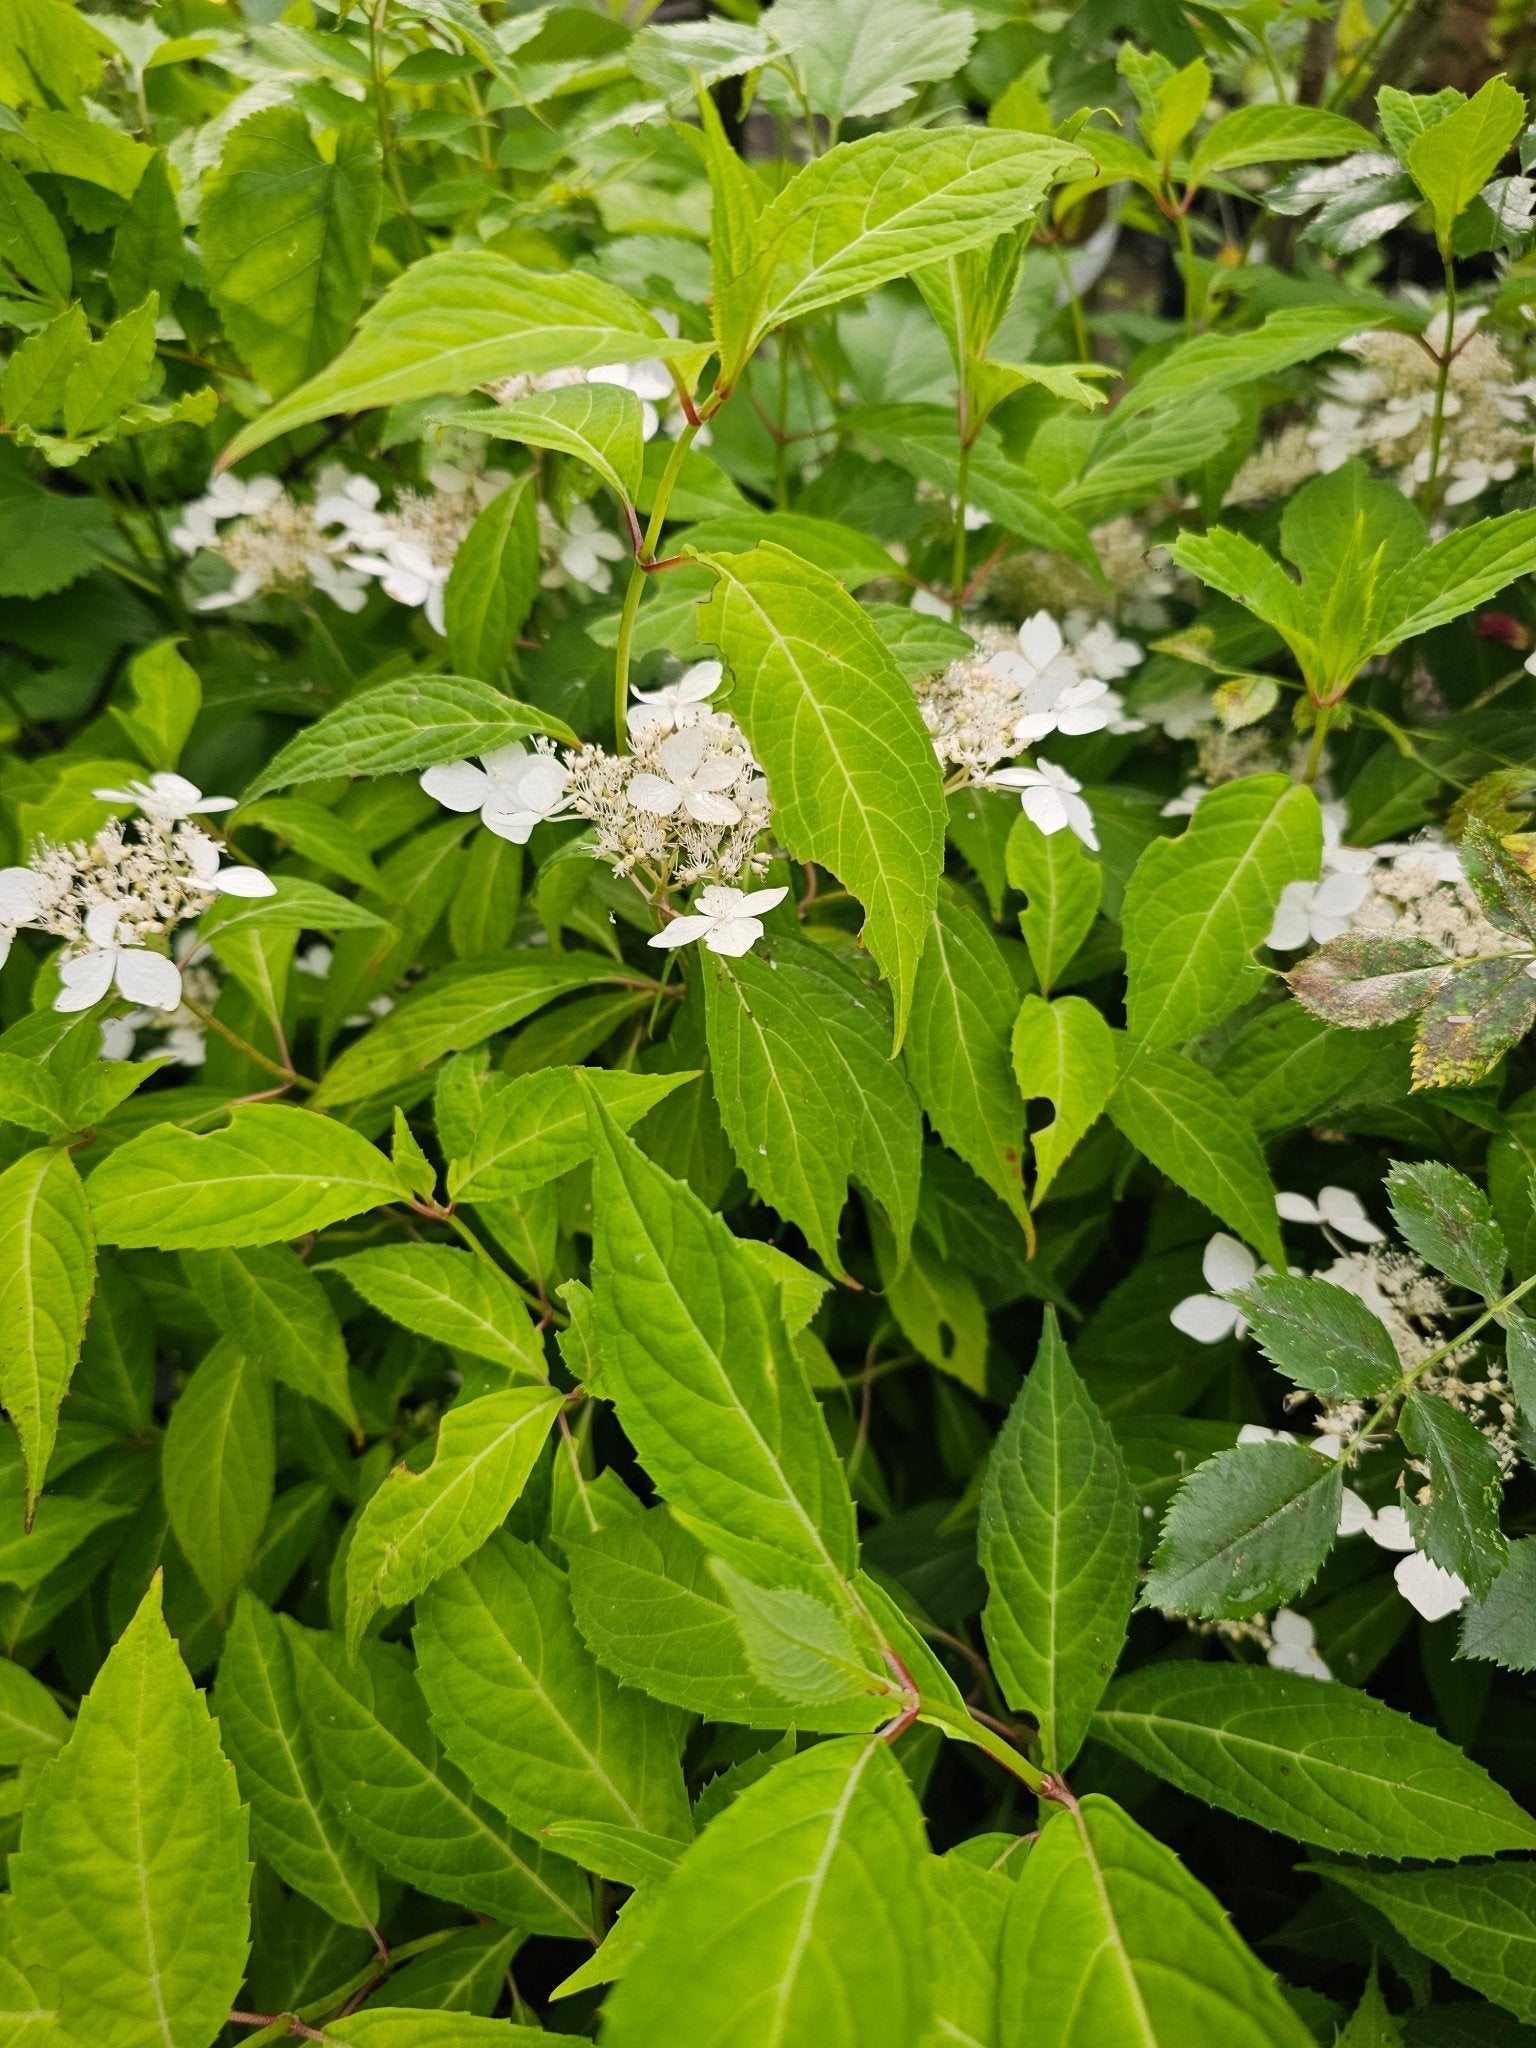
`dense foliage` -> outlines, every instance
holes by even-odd
[[[629,2048],[1474,2048],[1536,2040],[1536,1487],[1536,723],[1536,135],[1519,82],[1518,6],[1445,51],[1405,0],[1033,8],[1026,0],[727,0],[706,8],[355,0],[4,0],[0,25],[0,1397],[10,1421],[0,1459],[0,2042],[11,2048],[208,2048],[297,2037],[359,2048],[509,2048],[547,2034]]]

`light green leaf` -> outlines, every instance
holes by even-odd
[[[676,535],[676,547],[703,555],[746,552],[764,540],[783,548],[822,569],[852,590],[874,579],[897,574],[897,564],[883,545],[854,528],[831,519],[793,512],[752,512],[721,515],[700,521]]]
[[[161,1617],[158,1573],[132,1621],[109,1655],[82,1707],[69,1743],[48,1765],[24,1813],[20,1853],[12,1859],[11,1939],[22,1962],[52,1969],[60,1980],[60,2021],[71,2037],[104,2048],[206,2048],[225,2023],[244,1975],[249,1927],[247,1826],[233,1771],[222,1755],[204,1697],[195,1689]]]
[[[1217,120],[1199,141],[1190,162],[1189,186],[1205,182],[1212,175],[1259,163],[1319,161],[1377,147],[1369,131],[1342,115],[1299,105],[1252,104],[1234,109]]]
[[[874,2048],[877,2043],[916,2042],[931,2012],[930,1960],[922,1882],[927,1852],[915,1796],[889,1749],[878,1741],[847,1739],[823,1743],[777,1766],[718,1815],[666,1884],[645,1945],[608,2001],[605,2025],[609,2048],[655,2048],[660,2041],[731,2041],[734,2048],[778,2048],[778,2044],[814,2040],[819,2048]]]
[[[136,310],[109,326],[100,340],[91,344],[70,369],[64,388],[63,410],[66,432],[72,438],[109,430],[146,382],[154,359],[158,300],[153,293]]]
[[[1267,1357],[1294,1382],[1332,1401],[1368,1400],[1398,1382],[1404,1368],[1385,1325],[1357,1296],[1323,1278],[1281,1274],[1259,1277],[1238,1299]]]
[[[866,908],[866,944],[893,987],[896,1045],[905,1035],[914,979],[936,893],[945,823],[938,765],[909,687],[856,604],[834,579],[781,548],[763,543],[746,555],[712,557],[716,588],[699,612],[700,634],[719,647],[734,679],[729,702],[773,788],[776,830],[796,858],[825,862]]]
[[[1293,1598],[1310,1584],[1333,1545],[1338,1529],[1343,1480],[1341,1465],[1301,1444],[1264,1441],[1239,1445],[1203,1461],[1180,1486],[1169,1509],[1141,1603],[1145,1607],[1206,1618],[1245,1618]]]
[[[1072,1364],[1052,1310],[1048,1310],[1036,1359],[994,1445],[986,1470],[979,1511],[979,1557],[991,1588],[982,1620],[994,1670],[1009,1706],[1032,1714],[1039,1726],[1042,1760],[1051,1772],[1069,1769],[1087,1733],[1090,1718],[1118,1657],[1135,1598],[1139,1543],[1139,1511],[1119,1448]]]
[[[241,1794],[249,1805],[254,1848],[288,1884],[341,1924],[374,1930],[379,1918],[378,1876],[370,1859],[349,1834],[325,1795],[302,1717],[289,1646],[275,1617],[250,1593],[240,1597],[221,1655],[214,1704],[221,1740],[235,1766]]]
[[[1210,97],[1212,82],[1210,68],[1198,56],[1151,87],[1148,106],[1145,89],[1138,94],[1143,106],[1142,138],[1157,161],[1167,166],[1198,120]]]
[[[976,36],[976,21],[967,8],[948,9],[936,0],[882,0],[880,5],[857,4],[857,0],[781,0],[769,26],[774,39],[790,50],[792,67],[803,81],[809,106],[835,124],[847,119],[867,120],[908,103],[917,84],[945,79],[963,67]],[[785,80],[765,70],[758,90],[779,111],[798,111],[798,103]]]
[[[275,1464],[273,1399],[269,1375],[229,1338],[223,1338],[201,1360],[171,1412],[164,1445],[162,1480],[167,1513],[177,1541],[216,1610],[223,1610],[254,1560],[272,1502]]]
[[[1014,1078],[1010,1049],[1017,990],[987,923],[958,890],[941,887],[914,986],[905,1061],[919,1100],[938,1135],[1022,1220],[1028,1213],[1023,1187],[1024,1105]]]
[[[1279,775],[1248,777],[1221,785],[1202,800],[1180,838],[1156,838],[1145,848],[1126,888],[1123,916],[1128,977],[1127,1014],[1130,1037],[1152,1050],[1184,1044],[1224,1018],[1262,985],[1251,955],[1269,931],[1282,889],[1296,879],[1315,879],[1321,855],[1321,820],[1316,798],[1308,788]]]
[[[458,1403],[442,1416],[431,1464],[419,1471],[398,1463],[366,1503],[352,1533],[346,1561],[348,1646],[353,1654],[375,1612],[407,1603],[478,1550],[502,1523],[524,1489],[562,1401],[559,1393],[543,1387],[514,1387]]]
[[[598,381],[533,394],[497,406],[451,415],[446,423],[449,427],[563,453],[589,466],[622,503],[633,505],[640,495],[644,449],[643,418],[639,399],[625,387]]]
[[[224,1128],[200,1135],[168,1124],[154,1126],[117,1148],[95,1170],[88,1188],[98,1236],[106,1243],[186,1249],[263,1245],[292,1238],[400,1197],[403,1191],[386,1158],[358,1134],[333,1120],[282,1104],[237,1105]]]
[[[158,152],[142,173],[131,203],[113,239],[108,281],[114,304],[121,313],[141,304],[152,291],[158,295],[161,305],[170,305],[184,278],[187,265],[186,241],[164,151]]]
[[[349,1385],[347,1349],[336,1314],[313,1272],[287,1246],[183,1253],[181,1263],[193,1290],[219,1329],[237,1342],[252,1361],[300,1393],[330,1409],[350,1430],[360,1426]]]
[[[1332,350],[1356,334],[1383,324],[1391,316],[1351,304],[1339,306],[1307,306],[1273,312],[1258,328],[1231,333],[1205,333],[1189,339],[1161,359],[1117,400],[1116,413],[1123,420],[1163,401],[1188,402],[1206,393],[1227,391],[1240,384],[1267,377]]]
[[[175,765],[203,704],[200,679],[179,653],[176,639],[162,639],[137,652],[127,667],[127,703],[108,706],[115,719],[148,766],[156,769]]]
[[[409,1662],[398,1646],[366,1641],[350,1665],[340,1636],[308,1631],[282,1616],[308,1733],[327,1796],[357,1840],[385,1870],[421,1891],[530,1932],[594,1939],[585,1883],[571,1864],[511,1830],[504,1819],[476,1798],[459,1772],[442,1758]]]
[[[1470,1600],[1464,1609],[1459,1657],[1494,1663],[1511,1672],[1536,1671],[1536,1538],[1525,1537],[1511,1545],[1506,1562],[1484,1600]]]
[[[1374,652],[1383,651],[1470,612],[1536,568],[1536,509],[1481,519],[1434,542],[1430,548],[1398,569],[1381,593],[1379,617],[1381,630]]]
[[[1286,1263],[1276,1215],[1274,1188],[1252,1126],[1222,1081],[1178,1052],[1168,1051],[1123,1059],[1120,1079],[1107,1108],[1114,1123],[1157,1169],[1186,1190],[1262,1254],[1267,1263],[1283,1269]]]
[[[1192,474],[1218,455],[1241,426],[1238,408],[1222,394],[1213,393],[1198,407],[1171,403],[1122,423],[1113,411],[1098,424],[1080,474],[1060,492],[1060,505],[1091,518],[1102,517],[1119,506],[1141,502],[1160,489],[1168,478]]]
[[[34,288],[61,302],[71,297],[72,272],[66,241],[49,209],[18,171],[8,163],[0,165],[0,257]]]
[[[282,104],[253,113],[232,131],[215,173],[204,184],[199,231],[210,295],[223,317],[229,339],[270,394],[278,398],[329,363],[351,332],[364,299],[382,196],[380,156],[373,122],[349,121],[337,131],[333,157],[321,156],[300,108]]]
[[[297,797],[274,797],[242,804],[232,824],[238,828],[247,824],[258,825],[276,834],[300,855],[370,891],[381,891],[381,876],[362,837],[325,805]]]
[[[919,1113],[900,1067],[889,1061],[889,1003],[825,948],[775,934],[763,947],[733,961],[708,959],[702,973],[712,1078],[721,1118],[738,1162],[758,1195],[801,1228],[831,1273],[842,1272],[837,1229],[852,1177],[880,1202],[904,1251],[915,1218],[922,1138]]]
[[[619,1685],[591,1656],[576,1629],[564,1574],[534,1546],[500,1535],[465,1565],[439,1580],[419,1603],[415,1635],[421,1684],[444,1748],[482,1794],[522,1828],[534,1833],[552,1818],[597,1820],[685,1841],[692,1831],[678,1756],[677,1723],[671,1711]]]
[[[78,304],[72,306],[19,343],[0,377],[0,403],[11,426],[44,427],[61,411],[67,378],[90,344],[90,329]],[[42,495],[23,477],[14,475],[6,480],[11,495],[41,499]]]
[[[739,1629],[749,1668],[759,1683],[786,1702],[786,1717],[802,1708],[862,1699],[875,1703],[869,1724],[876,1725],[878,1715],[893,1718],[902,1708],[905,1688],[878,1662],[871,1644],[858,1644],[843,1614],[797,1587],[764,1588],[755,1585],[718,1559],[712,1567]]]
[[[530,478],[519,478],[484,507],[455,553],[444,597],[445,628],[451,660],[468,675],[491,678],[500,673],[515,651],[517,640],[537,595],[541,563],[538,539],[537,498]]]
[[[1020,811],[1009,832],[1006,851],[1007,884],[1027,898],[1026,906],[1019,914],[1020,928],[1042,992],[1048,995],[1087,937],[1099,910],[1102,894],[1102,868],[1070,830],[1044,835],[1027,815]]]
[[[339,412],[355,412],[448,393],[459,394],[510,376],[660,357],[687,361],[700,355],[698,343],[675,341],[628,295],[582,270],[532,270],[486,248],[438,251],[409,267],[366,313],[353,340],[335,361],[242,431],[224,453],[226,465],[294,428]]]
[[[1452,226],[1491,176],[1527,122],[1526,97],[1501,76],[1489,79],[1474,96],[1428,127],[1409,143],[1403,160],[1433,210],[1436,236],[1443,250],[1449,248]]]
[[[593,1278],[601,1334],[602,1384],[646,1470],[678,1515],[712,1548],[761,1585],[795,1582],[836,1597],[858,1560],[853,1511],[845,1477],[798,1354],[787,1336],[775,1282],[741,1248],[723,1221],[642,1155],[594,1099]]]
[[[619,1128],[627,1130],[692,1076],[688,1073],[644,1074],[587,1070],[563,1066],[545,1067],[500,1082],[477,1121],[468,1155],[450,1163],[449,1196],[474,1203],[502,1200],[524,1194],[559,1177],[591,1156],[592,1142],[586,1106],[589,1090],[595,1090]]]
[[[1102,1795],[1089,1795],[1078,1808],[1049,1818],[1023,1866],[1004,1924],[999,2040],[1002,2048],[1131,2048],[1191,2048],[1192,2043],[1221,2041],[1228,2048],[1311,2048],[1312,2036],[1284,1999],[1275,1981],[1237,1935],[1215,1898],[1186,1871],[1176,1856]]]
[[[443,1245],[411,1244],[385,1246],[359,1252],[334,1263],[329,1269],[345,1278],[371,1305],[407,1329],[500,1366],[517,1380],[546,1380],[546,1359],[526,1306],[514,1283],[490,1259]]]
[[[90,1208],[69,1152],[42,1148],[26,1153],[0,1176],[0,1399],[21,1440],[29,1520],[42,1487],[56,1435],[58,1411],[78,1359],[95,1279],[95,1255]]]
[[[1011,1050],[1014,1074],[1020,1095],[1026,1099],[1044,1097],[1055,1107],[1054,1120],[1030,1134],[1036,1168],[1031,1204],[1038,1208],[1067,1158],[1106,1107],[1117,1085],[1118,1067],[1113,1034],[1094,1004],[1072,995],[1047,1001],[1037,995],[1024,996],[1013,1027]]]
[[[574,741],[571,730],[545,711],[516,703],[488,683],[452,676],[408,677],[369,688],[304,729],[267,764],[244,793],[248,802],[277,788],[344,775],[377,777],[431,766],[496,749],[541,732]]]
[[[1385,1872],[1328,1864],[1320,1873],[1383,1915],[1417,1952],[1521,2019],[1536,2023],[1536,1871],[1527,1863],[1466,1865],[1456,1869]]]
[[[70,1724],[51,1691],[22,1666],[7,1658],[0,1660],[0,1762],[7,1767],[19,1766],[33,1757],[46,1757],[55,1753],[69,1737]]]
[[[460,2011],[435,2011],[371,2006],[339,2021],[326,2023],[326,2039],[345,2048],[580,2048],[579,2038],[497,2019],[472,2016]]]
[[[348,1105],[397,1088],[447,1053],[468,1050],[529,1017],[560,996],[591,982],[629,980],[606,956],[574,953],[553,956],[546,951],[521,961],[513,953],[445,968],[417,987],[386,1016],[335,1060],[311,1100],[317,1109]]]
[[[1444,1861],[1536,1846],[1536,1825],[1484,1771],[1438,1734],[1351,1688],[1261,1668],[1235,1668],[1187,1662],[1156,1664],[1117,1682],[1094,1720],[1093,1734],[1144,1768],[1204,1801],[1283,1834],[1346,1854]]]

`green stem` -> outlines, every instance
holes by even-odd
[[[1067,303],[1074,336],[1074,346],[1081,361],[1091,363],[1094,359],[1081,299],[1074,284],[1069,256],[1063,243],[1059,239],[1052,242],[1051,246],[1067,295]]]
[[[1457,303],[1455,270],[1449,251],[1442,250],[1446,287],[1446,330],[1438,367],[1434,398],[1431,429],[1429,471],[1424,488],[1422,503],[1426,510],[1432,507],[1438,483],[1449,375],[1455,351],[1455,322]]]
[[[1308,786],[1315,783],[1321,767],[1324,746],[1331,718],[1332,706],[1325,704],[1317,707],[1311,745],[1303,779]]]
[[[195,1000],[183,993],[182,1004],[208,1029],[212,1030],[256,1065],[288,1084],[310,1091],[318,1086],[317,1082],[270,1058]]]
[[[1394,31],[1414,0],[1394,0],[1393,6],[1353,58],[1349,72],[1337,80],[1334,90],[1327,97],[1325,104],[1329,110],[1346,108],[1368,88],[1373,76],[1374,61],[1383,43]]]
[[[481,1240],[468,1227],[456,1212],[451,1208],[434,1209],[430,1212],[432,1219],[447,1223],[469,1250],[494,1267],[518,1292],[540,1318],[547,1316],[562,1325],[567,1319],[549,1303],[528,1288],[512,1274],[508,1274]]]
[[[1192,236],[1186,209],[1180,208],[1174,216],[1182,259],[1184,282],[1184,324],[1186,335],[1195,333],[1196,319],[1195,286],[1195,261]]]
[[[965,518],[967,507],[972,448],[969,440],[962,438],[959,451],[957,491],[955,506],[951,585],[952,589],[951,620],[957,627],[961,623],[966,582],[967,554],[967,532]]]
[[[369,45],[373,92],[381,158],[399,212],[406,223],[419,254],[426,251],[426,238],[412,212],[401,169],[389,111],[382,32],[388,7],[388,0],[378,0],[377,6],[369,18]]]
[[[651,516],[633,565],[621,613],[615,657],[614,708],[615,743],[620,752],[627,746],[627,710],[632,641],[640,599],[682,465],[701,423],[689,421],[677,439],[657,487]]]
[[[1532,1274],[1491,1304],[1463,1331],[1448,1339],[1401,1376],[1398,1386],[1372,1413],[1351,1440],[1350,1448],[1364,1444],[1387,1414],[1412,1390],[1416,1382],[1435,1365],[1470,1342],[1489,1324],[1502,1316],[1536,1286],[1536,1274]]]

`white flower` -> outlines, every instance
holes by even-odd
[[[452,563],[436,563],[430,553],[415,541],[391,535],[377,554],[350,554],[344,558],[348,569],[377,578],[386,595],[399,604],[422,609],[435,632],[444,632],[444,594]]]
[[[190,865],[192,885],[217,894],[249,899],[265,898],[276,893],[276,886],[270,877],[253,867],[241,865],[221,866],[218,844],[195,827],[186,827],[178,838],[178,845]]]
[[[1310,944],[1323,944],[1347,931],[1353,914],[1369,895],[1369,879],[1364,874],[1334,873],[1316,882],[1294,881],[1283,887],[1265,943],[1273,950],[1290,951]]]
[[[171,532],[172,543],[185,553],[192,554],[216,544],[218,523],[259,514],[271,508],[283,496],[283,486],[275,476],[261,476],[247,480],[226,472],[213,478],[206,494],[183,507],[181,521]]]
[[[121,803],[136,807],[157,824],[170,824],[196,815],[227,811],[236,807],[237,800],[230,797],[206,796],[189,780],[175,773],[157,771],[147,781],[130,781],[126,790],[96,788],[91,794],[100,801]]]
[[[50,893],[42,877],[25,867],[10,866],[0,869],[0,965],[7,959],[17,929],[32,924],[42,913]]]
[[[1394,1571],[1394,1579],[1400,1593],[1426,1621],[1435,1622],[1458,1610],[1469,1598],[1469,1588],[1457,1574],[1445,1570],[1416,1549],[1400,1560]]]
[[[612,589],[612,572],[606,564],[623,560],[630,550],[616,535],[603,526],[590,506],[579,501],[570,508],[567,526],[563,529],[540,507],[541,544],[554,560],[540,578],[544,587],[559,588],[569,581],[586,587],[601,595]]]
[[[372,547],[380,544],[390,531],[387,516],[379,513],[380,487],[372,479],[346,472],[337,465],[330,465],[316,476],[315,523],[322,528],[340,527],[352,543]]]
[[[1186,784],[1179,795],[1169,800],[1160,810],[1160,815],[1169,818],[1192,816],[1203,798],[1209,791],[1206,785],[1196,782]]]
[[[1385,1233],[1370,1220],[1359,1198],[1352,1190],[1330,1185],[1321,1189],[1315,1202],[1298,1193],[1281,1192],[1276,1195],[1277,1212],[1283,1220],[1326,1228],[1357,1243],[1370,1244],[1384,1242]]]
[[[950,602],[936,593],[925,589],[917,589],[909,601],[910,608],[921,615],[933,617],[948,622],[951,616],[952,607]]]
[[[732,787],[742,774],[740,758],[711,751],[709,737],[704,729],[694,724],[668,736],[656,751],[662,773],[639,773],[629,781],[629,800],[639,810],[665,817],[680,811],[698,823],[735,824],[741,816],[738,806],[721,792]]]
[[[1239,1446],[1271,1442],[1295,1445],[1300,1441],[1292,1432],[1273,1429],[1259,1424],[1245,1424],[1239,1430],[1236,1441]]]
[[[1224,1297],[1247,1288],[1261,1271],[1258,1261],[1243,1243],[1220,1231],[1209,1239],[1202,1260],[1202,1273],[1211,1292],[1184,1297],[1169,1314],[1173,1326],[1196,1341],[1207,1344],[1216,1343],[1229,1336],[1243,1337],[1248,1326],[1239,1309]]]
[[[478,811],[483,824],[496,835],[520,845],[527,842],[536,824],[563,815],[569,770],[551,754],[540,750],[531,754],[520,742],[482,754],[479,767],[467,760],[430,767],[419,776],[420,787],[450,810],[462,813]]]
[[[1039,831],[1047,837],[1064,828],[1070,829],[1087,848],[1097,851],[1099,845],[1090,808],[1079,796],[1082,785],[1062,769],[1038,756],[1034,766],[1016,765],[999,768],[983,779],[987,786],[1019,790],[1022,809]]]
[[[660,359],[647,359],[640,362],[599,366],[586,371],[586,382],[612,385],[627,389],[640,401],[642,418],[642,438],[648,442],[656,434],[660,422],[656,402],[673,397],[675,388],[670,372]]]
[[[117,904],[97,901],[86,914],[84,925],[86,948],[61,961],[59,973],[62,986],[52,1005],[56,1011],[73,1012],[91,1008],[116,986],[119,993],[132,1002],[153,1009],[171,1011],[179,1008],[182,998],[181,972],[172,960],[148,949],[119,943],[120,921]]]
[[[1109,722],[1110,709],[1101,702],[1109,695],[1107,682],[1084,671],[1068,649],[1060,627],[1049,613],[1041,609],[1018,628],[1018,651],[1006,650],[991,656],[986,665],[1014,689],[1023,710],[1014,723],[1014,737],[1019,746],[1032,745],[1057,730],[1071,736],[1100,730]]]
[[[730,957],[744,955],[764,934],[760,914],[777,906],[788,893],[784,886],[746,893],[716,884],[702,888],[692,912],[675,918],[648,942],[651,947],[670,949],[699,939],[712,952]]]
[[[1288,1608],[1281,1608],[1275,1615],[1271,1624],[1272,1643],[1266,1657],[1269,1667],[1322,1681],[1331,1681],[1333,1674],[1315,1646],[1315,1633],[1312,1623],[1305,1617]]]
[[[718,660],[707,660],[692,664],[670,682],[650,691],[632,690],[634,702],[629,718],[630,730],[636,735],[692,725],[707,714],[703,709],[721,683],[724,668]]]
[[[1444,490],[1444,503],[1449,506],[1468,502],[1485,492],[1491,483],[1507,481],[1514,476],[1516,467],[1513,459],[1505,458],[1489,463],[1476,457],[1468,457],[1453,462],[1450,467],[1451,481]],[[1428,473],[1428,459],[1426,450],[1423,461],[1426,482]]]
[[[1081,671],[1107,683],[1118,680],[1143,661],[1143,650],[1141,645],[1121,635],[1109,620],[1090,621],[1086,611],[1074,610],[1065,620],[1065,629],[1076,663]]]

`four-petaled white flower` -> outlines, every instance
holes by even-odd
[[[1014,737],[1020,746],[1032,745],[1056,731],[1072,737],[1100,730],[1109,723],[1115,707],[1104,702],[1110,695],[1108,684],[1096,675],[1085,674],[1073,651],[1069,651],[1060,626],[1048,611],[1040,610],[1018,628],[1018,651],[1005,650],[990,657],[986,666],[1016,690],[1023,709],[1014,726]]]
[[[102,788],[93,790],[92,795],[100,801],[120,803],[136,807],[157,824],[169,825],[196,815],[228,811],[236,807],[237,800],[230,797],[206,796],[188,779],[175,772],[154,772],[147,781],[133,780],[123,790]]]
[[[570,581],[605,595],[614,581],[608,563],[622,561],[630,552],[628,546],[602,524],[592,508],[580,500],[571,506],[565,528],[560,527],[541,505],[540,510],[541,545],[554,558],[541,577],[543,586],[557,588]]]
[[[651,947],[670,949],[699,940],[712,952],[730,957],[742,956],[764,935],[761,914],[776,907],[789,892],[783,887],[746,892],[712,884],[702,889],[691,913],[678,916],[648,941]]]
[[[482,823],[496,835],[517,844],[526,844],[536,824],[563,816],[569,770],[551,754],[540,751],[531,753],[518,741],[480,755],[480,765],[465,760],[429,767],[418,778],[423,790],[453,812],[479,811]]]
[[[722,793],[739,781],[743,767],[739,755],[711,752],[708,734],[695,724],[672,733],[656,750],[663,774],[644,772],[634,775],[627,786],[630,803],[639,809],[657,816],[671,816],[679,811],[699,823],[731,825],[742,816],[738,805]]]
[[[1332,1681],[1333,1673],[1317,1649],[1313,1624],[1304,1616],[1288,1608],[1282,1608],[1275,1614],[1270,1629],[1272,1642],[1267,1654],[1267,1663],[1272,1668],[1323,1681]]]
[[[1322,1227],[1361,1245],[1384,1242],[1385,1234],[1368,1216],[1359,1197],[1351,1190],[1331,1185],[1321,1188],[1315,1202],[1298,1193],[1280,1192],[1276,1197],[1277,1212],[1283,1220]]]
[[[1361,907],[1369,892],[1369,876],[1359,872],[1332,872],[1315,882],[1293,881],[1283,887],[1265,943],[1273,950],[1292,951],[1311,944],[1324,944],[1348,930],[1352,916]]]
[[[178,835],[178,845],[189,862],[196,885],[216,894],[248,899],[264,898],[276,894],[276,884],[263,872],[251,866],[239,865],[221,866],[219,844],[195,827],[190,827]]]
[[[1469,1588],[1457,1574],[1442,1568],[1417,1548],[1404,1508],[1394,1503],[1373,1512],[1359,1494],[1345,1488],[1337,1532],[1342,1536],[1364,1533],[1382,1549],[1401,1554],[1393,1576],[1400,1593],[1425,1620],[1435,1622],[1457,1611],[1469,1599]]]
[[[61,987],[52,1007],[59,1012],[74,1012],[92,1007],[115,988],[130,1001],[154,1010],[175,1011],[182,1002],[182,977],[174,961],[145,947],[120,943],[120,914],[117,904],[100,900],[85,914],[85,948],[60,962],[59,973]]]
[[[1019,764],[999,768],[983,779],[986,786],[1019,791],[1022,809],[1039,831],[1047,837],[1066,827],[1087,847],[1095,852],[1099,845],[1090,809],[1079,793],[1083,785],[1059,767],[1039,757],[1033,767]]]
[[[634,702],[629,715],[630,730],[637,736],[664,728],[678,729],[695,724],[709,713],[705,709],[723,677],[723,666],[718,660],[705,660],[693,664],[671,681],[652,690],[632,689]]]
[[[408,607],[422,609],[430,625],[440,634],[445,631],[445,591],[452,563],[438,563],[420,543],[404,538],[392,538],[386,545],[388,551],[375,554],[350,554],[344,558],[348,569],[377,578],[383,591],[394,601]]]
[[[1169,1318],[1175,1328],[1200,1343],[1213,1344],[1231,1336],[1242,1338],[1249,1327],[1240,1310],[1226,1297],[1244,1290],[1264,1269],[1247,1246],[1226,1233],[1218,1232],[1207,1243],[1202,1260],[1202,1272],[1210,1292],[1185,1297],[1174,1306]]]

